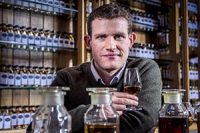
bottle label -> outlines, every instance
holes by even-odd
[[[47,74],[47,85],[51,85],[53,79],[53,75],[51,74]]]
[[[11,116],[9,115],[5,115],[4,118],[4,129],[10,129],[11,127]]]
[[[56,38],[54,39],[53,40],[53,46],[58,47],[58,39]]]
[[[28,43],[30,44],[34,44],[34,36],[30,35],[32,36],[28,36]]]
[[[34,77],[35,79],[34,74],[29,74],[28,77],[28,85],[34,85]]]
[[[25,125],[30,124],[31,120],[31,116],[30,113],[24,113],[24,124],[27,124]]]
[[[6,32],[2,32],[1,37],[2,42],[3,41],[7,41],[8,34]]]
[[[7,76],[8,76],[6,72],[1,72],[0,75],[0,83],[4,85],[8,84],[7,83]]]
[[[20,44],[21,40],[21,35],[17,34],[14,35],[14,40],[15,42],[19,42]]]
[[[17,116],[17,125],[23,125],[24,123],[24,114],[23,113],[19,113]]]
[[[47,46],[52,46],[52,38],[48,38],[47,41]]]
[[[47,81],[46,74],[41,74],[41,86],[45,86],[47,83]]]
[[[22,43],[27,44],[28,41],[27,36],[28,35],[22,35],[21,38]]]
[[[41,45],[45,46],[46,44],[46,38],[45,37],[41,37]]]
[[[16,86],[20,86],[21,85],[21,81],[22,79],[20,74],[15,74],[15,84]]]
[[[17,114],[12,114],[11,121],[12,119],[12,126],[13,126],[17,125]]]
[[[9,73],[8,76],[8,85],[14,85],[14,73]]]
[[[28,85],[28,76],[29,75],[25,74],[20,75],[22,76],[22,85]]]
[[[39,74],[35,74],[35,85],[40,85],[41,83],[40,84],[41,80],[41,75]]]
[[[14,41],[14,34],[12,33],[8,33],[8,41]]]
[[[35,43],[36,45],[40,45],[40,38],[41,37],[37,36],[35,38]]]

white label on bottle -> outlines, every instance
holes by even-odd
[[[34,75],[35,74],[28,74],[28,85],[34,85],[34,77],[35,79]]]
[[[28,44],[34,44],[34,37],[35,36],[32,35],[28,36]]]
[[[40,45],[40,40],[41,40],[39,36],[36,36],[35,39],[35,43],[36,45]]]
[[[21,74],[15,74],[15,86],[20,86],[21,84],[21,79],[22,81]]]
[[[70,46],[70,41],[67,39],[63,39],[63,47],[69,48]]]
[[[17,125],[17,114],[12,114],[11,121],[12,119],[12,126],[13,126]]]
[[[2,32],[1,37],[2,42],[3,41],[7,41],[8,36],[7,32]]]
[[[51,85],[53,79],[53,75],[51,74],[47,74],[47,85]]]
[[[41,37],[41,44],[42,46],[46,46],[46,37]]]
[[[14,34],[12,33],[8,33],[8,41],[14,41]]]
[[[53,42],[52,38],[47,38],[47,46],[52,46],[52,40]]]
[[[34,84],[36,85],[40,85],[41,77],[41,75],[39,74],[35,74],[35,81],[34,79],[35,83]]]
[[[9,74],[5,72],[1,72],[1,84],[6,85],[7,83],[8,75]]]
[[[3,129],[3,115],[0,115],[0,129]]]
[[[46,74],[41,74],[41,86],[43,86],[47,85],[47,81]]]
[[[25,125],[30,124],[31,120],[31,114],[29,113],[24,113],[24,124],[27,124]]]
[[[21,35],[21,41],[22,43],[27,44],[28,43],[28,39],[27,35]]]
[[[20,43],[21,43],[21,35],[19,34],[15,34],[14,37],[14,41]]]
[[[21,84],[24,85],[28,85],[28,75],[24,73],[20,76],[22,76],[22,80]]]
[[[54,38],[53,41],[53,46],[58,47],[58,38]]]
[[[6,129],[10,129],[11,127],[11,116],[9,115],[5,115],[4,118],[4,127],[2,128]]]
[[[8,76],[7,84],[10,85],[14,85],[14,73],[9,73]]]
[[[18,113],[17,116],[17,125],[23,125],[24,123],[24,113]]]

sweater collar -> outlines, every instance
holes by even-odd
[[[90,67],[92,73],[94,77],[97,82],[102,84],[105,85],[105,84],[100,76],[97,71],[94,65],[94,60],[92,59]],[[119,81],[123,74],[124,68],[125,70],[126,62],[122,67],[115,75],[110,82],[109,85],[113,85],[119,82]]]

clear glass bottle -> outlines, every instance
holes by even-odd
[[[32,128],[32,133],[71,133],[71,117],[68,112],[64,106],[64,95],[67,93],[63,92],[70,89],[66,87],[42,87],[38,89],[41,91],[42,97],[43,105],[39,107],[39,108],[36,112],[32,117],[32,125],[31,130]]]
[[[119,115],[114,109],[112,106],[112,96],[110,92],[114,90],[114,88],[87,88],[88,91],[90,91],[91,101],[91,105],[89,109],[86,112],[84,116],[84,129],[85,133],[119,133]]]
[[[159,132],[162,133],[189,133],[189,114],[186,108],[182,102],[182,90],[170,89],[166,90],[165,90],[163,94],[164,98],[164,103],[160,111],[159,112]]]

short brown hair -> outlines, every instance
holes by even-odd
[[[97,18],[99,18],[112,19],[121,17],[126,19],[128,23],[128,33],[130,34],[132,31],[132,17],[129,11],[123,7],[119,5],[115,4],[106,4],[104,5],[99,7],[94,10],[88,17],[87,25],[88,25],[87,27],[88,33],[91,37],[92,33],[92,21]]]

